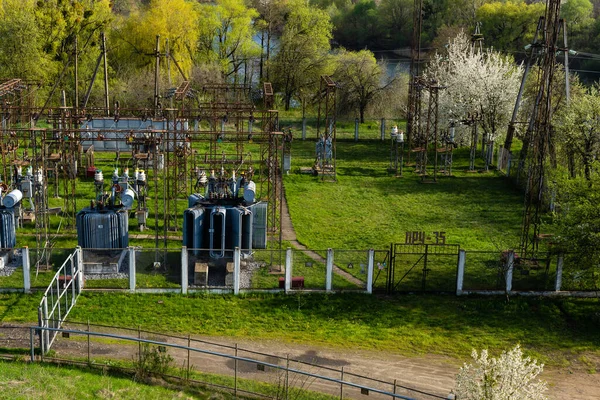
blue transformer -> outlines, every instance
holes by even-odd
[[[82,248],[95,249],[120,249],[128,247],[128,210],[107,208],[101,210],[92,208],[85,208],[77,214],[76,220],[78,239],[78,243]]]
[[[267,202],[259,202],[248,206],[215,204],[209,204],[200,202],[184,211],[183,220],[183,245],[194,250],[194,254],[198,255],[200,249],[208,249],[211,258],[222,258],[226,256],[226,252],[238,247],[246,254],[250,254],[253,249],[266,249],[267,241]]]

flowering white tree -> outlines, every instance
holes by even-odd
[[[439,99],[440,120],[444,121],[465,119],[470,115],[478,115],[480,124],[489,140],[495,141],[506,131],[519,89],[522,72],[521,67],[514,64],[510,59],[496,51],[490,50],[478,52],[473,49],[470,39],[462,30],[448,45],[446,50],[442,53],[436,53],[425,72],[427,78],[434,79],[445,89],[440,92]],[[459,141],[469,141],[464,137],[458,137]]]
[[[474,349],[472,355],[475,364],[466,364],[461,368],[456,381],[456,398],[463,400],[543,400],[548,398],[543,394],[547,389],[547,383],[536,378],[543,370],[543,364],[537,364],[537,360],[533,360],[529,357],[523,358],[522,348],[518,345],[508,352],[504,351],[499,358],[489,358],[487,350],[483,350],[479,356]]]

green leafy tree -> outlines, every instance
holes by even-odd
[[[334,76],[336,81],[341,88],[340,103],[345,103],[347,107],[357,109],[362,124],[364,120],[365,111],[370,103],[375,97],[377,93],[384,89],[386,85],[382,84],[384,72],[380,65],[378,65],[372,52],[365,50],[354,52],[342,50],[335,58],[336,70]]]
[[[198,21],[199,41],[198,49],[200,54],[200,61],[218,62],[225,77],[232,77],[236,80],[241,67],[249,58],[257,56],[260,50],[258,46],[252,39],[255,32],[253,25],[253,19],[258,17],[258,12],[252,8],[248,8],[242,0],[218,0],[213,4],[202,4],[200,12],[200,17]]]
[[[36,21],[35,14],[36,1],[32,0],[4,0],[0,8],[0,67],[3,77],[13,77],[45,80],[49,74],[48,61],[42,49],[42,34]]]
[[[138,69],[153,65],[156,45],[156,36],[159,35],[161,39],[161,52],[164,51],[165,40],[169,42],[169,52],[186,74],[190,71],[193,64],[195,50],[198,39],[198,23],[199,15],[196,2],[182,0],[151,0],[148,5],[132,12],[128,17],[122,17],[112,35],[113,43],[111,55],[115,59],[113,64],[120,64],[125,74],[134,72]],[[173,69],[176,73],[176,66],[172,65]]]
[[[587,50],[595,51],[590,43],[590,39],[593,35],[592,30],[594,29],[593,6],[590,0],[567,0],[561,7],[561,16],[566,21],[569,43],[569,47],[580,51]]]
[[[377,10],[377,6],[374,0],[359,0],[357,3],[341,12],[334,22],[335,26],[335,30],[334,34],[337,40],[345,46],[354,49],[359,49],[367,47],[375,48],[379,46],[380,31],[381,25]]]
[[[285,16],[288,10],[287,4],[287,0],[252,0],[253,7],[258,11],[259,15],[254,24],[256,29],[260,32],[261,38],[260,74],[260,80],[264,77],[269,81],[269,76],[268,71],[263,72],[265,62],[268,63],[271,56],[271,52],[273,45],[273,39],[282,33],[284,28]]]
[[[285,105],[285,110],[289,109],[292,98],[302,91],[306,92],[311,87],[318,87],[320,76],[327,72],[328,62],[328,52],[330,48],[329,42],[332,36],[332,27],[329,16],[325,11],[308,6],[302,1],[297,0],[290,4],[290,11],[287,16],[284,30],[279,42],[279,47],[277,53],[269,64],[273,75],[273,82],[277,90],[283,92]]]
[[[64,77],[59,83],[59,88],[71,94],[74,88],[73,70],[74,42],[78,38],[79,48],[79,61],[80,83],[86,82],[82,77],[94,67],[92,49],[97,46],[99,33],[109,25],[112,19],[109,0],[94,1],[90,0],[68,1],[60,0],[38,1],[26,0],[20,1],[8,0],[1,3],[0,24],[0,64],[5,75],[55,83],[61,71],[66,68]]]
[[[70,58],[72,53],[74,37],[78,36],[82,42],[82,47],[92,42],[97,38],[97,34],[109,24],[112,18],[110,1],[106,0],[80,0],[76,1],[62,0],[51,0],[37,3],[36,12],[36,19],[40,30],[43,36],[43,50],[56,61],[64,61]]]
[[[477,10],[485,4],[493,2],[493,0],[454,0],[448,2],[446,16],[444,23],[450,26],[459,26],[471,30],[477,21]]]
[[[597,204],[600,204],[600,164],[597,160],[591,163],[589,179],[579,176],[571,178],[560,165],[553,175],[556,189],[556,206],[553,221],[553,229],[557,234],[554,239],[562,248],[568,251],[567,260],[563,274],[563,285],[567,285],[572,289],[591,289],[598,290],[600,286],[600,208]]]
[[[561,5],[561,16],[571,27],[575,25],[584,25],[592,22],[593,18],[593,4],[588,0],[568,0]]]
[[[583,167],[584,176],[587,181],[591,183],[592,168],[592,164],[600,153],[600,86],[594,85],[585,93],[573,98],[569,107],[563,109],[561,114],[557,118],[556,128],[559,136],[559,142],[563,144],[564,150],[568,152],[573,151]]]
[[[539,17],[544,15],[545,5],[543,2],[528,4],[522,1],[508,0],[505,2],[496,2],[485,4],[477,10],[477,18],[482,24],[481,31],[484,36],[486,45],[494,47],[494,49],[504,51],[521,51],[525,45],[530,44],[535,33]]]
[[[383,27],[381,36],[383,44],[387,47],[396,48],[396,47],[409,46],[412,35],[413,17],[413,0],[382,0],[377,10],[378,14],[378,19]]]

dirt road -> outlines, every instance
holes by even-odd
[[[236,355],[242,357],[257,361],[253,362],[238,361],[237,368],[233,360],[218,356],[191,352],[189,356],[190,364],[194,371],[234,377],[237,369],[237,377],[262,381],[276,385],[281,382],[282,372],[267,366],[262,371],[258,365],[271,364],[283,366],[290,360],[290,368],[339,379],[342,367],[344,372],[343,380],[387,391],[393,391],[392,383],[396,381],[396,393],[418,399],[432,399],[446,396],[453,387],[454,378],[461,364],[459,360],[435,355],[424,355],[416,357],[408,357],[389,353],[350,349],[341,350],[272,340],[243,340],[224,337],[210,337],[196,336],[189,338],[191,347],[222,354]],[[600,375],[589,371],[600,366],[600,358],[587,357],[585,364],[574,360],[570,367],[546,368],[542,376],[549,384],[549,399],[597,400],[600,396]],[[110,359],[136,360],[138,354],[138,346],[129,342],[93,338],[90,342],[90,356],[91,360]],[[87,340],[85,336],[72,335],[68,338],[58,337],[53,348],[57,357],[70,357],[85,358],[88,353]],[[339,384],[317,379],[307,378],[296,375],[289,378],[291,385],[338,396],[340,392]],[[24,327],[0,328],[0,347],[29,347],[29,331]],[[142,333],[142,338],[187,346],[189,339]],[[187,366],[188,351],[170,348],[169,353],[174,359],[173,366]],[[344,387],[344,397],[356,399],[367,398],[355,389]],[[98,330],[138,338],[138,332],[92,328]],[[390,398],[371,392],[368,398],[375,399]],[[81,325],[69,325],[70,329],[85,330]]]

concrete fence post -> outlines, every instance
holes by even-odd
[[[23,277],[23,288],[25,293],[29,293],[31,290],[31,285],[30,266],[29,249],[27,246],[22,249],[22,255]]]
[[[512,280],[513,276],[514,260],[514,252],[512,249],[508,254],[506,269],[506,292],[509,293],[512,291]]]
[[[559,291],[561,290],[562,282],[562,277],[564,261],[564,255],[565,254],[561,253],[558,255],[557,262],[556,278],[555,285],[555,291]]]
[[[85,279],[84,275],[83,262],[84,264],[83,255],[83,251],[81,247],[77,245],[76,249],[77,255],[77,270],[79,271],[78,276],[78,293],[82,293],[81,292],[84,286]]]
[[[459,296],[463,293],[464,275],[465,269],[466,255],[466,251],[460,248],[459,253],[457,269],[456,295]]]
[[[381,140],[384,141],[385,139],[385,132],[386,128],[385,123],[385,118],[381,118],[381,123],[380,127],[381,131]]]
[[[359,119],[357,118],[355,118],[354,136],[354,141],[357,142],[358,142],[359,138]]]
[[[234,252],[234,264],[233,287],[234,295],[238,295],[239,294],[240,286],[240,264],[241,252],[239,247],[235,247]]]
[[[367,272],[367,278],[366,291],[368,294],[372,294],[373,285],[373,281],[374,259],[374,251],[373,249],[369,249],[368,253]]]
[[[287,248],[286,252],[285,271],[285,285],[284,285],[286,293],[290,292],[291,288],[292,272],[292,250],[291,248]]]
[[[42,305],[43,325],[45,328],[49,327],[48,301],[46,296],[45,298],[44,296]],[[48,344],[49,344],[50,338],[50,331],[45,329],[42,333],[42,355],[46,353]]]
[[[188,273],[189,269],[188,262],[188,254],[187,247],[183,245],[181,255],[181,290],[182,294],[188,294],[188,286],[189,282]]]
[[[129,291],[133,293],[136,289],[136,263],[135,250],[132,246],[128,248],[129,262]]]
[[[305,117],[303,117],[302,120],[302,140],[305,140],[306,138],[306,126],[307,122]]]
[[[329,248],[327,249],[326,270],[326,291],[329,292],[332,290],[333,267],[333,263],[334,255],[333,249]]]

